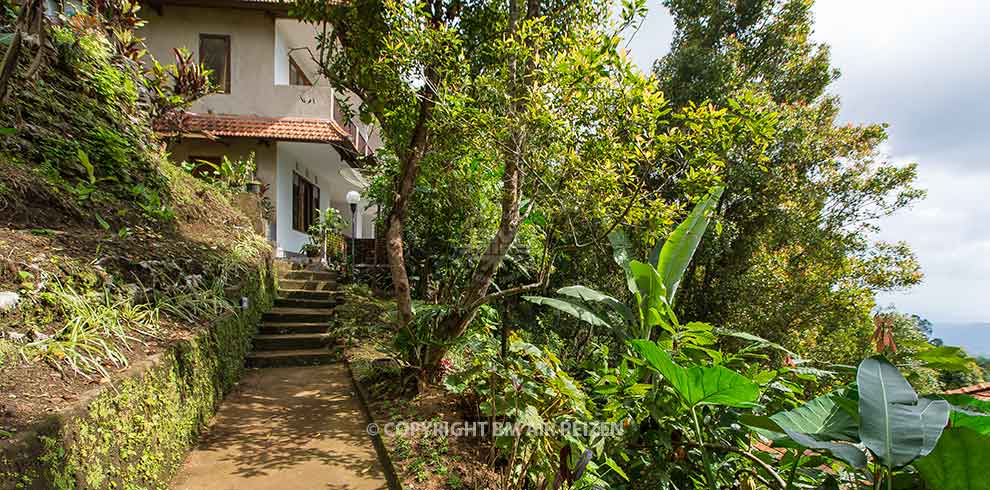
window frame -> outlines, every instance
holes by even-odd
[[[222,40],[225,44],[225,65],[226,75],[223,89],[221,93],[227,94],[231,94],[231,81],[232,77],[231,66],[231,35],[217,34],[199,33],[199,51],[198,55],[199,63],[203,65],[204,41],[209,40]]]
[[[289,84],[293,86],[311,86],[313,85],[309,78],[305,72],[294,59],[291,55],[288,56],[289,64]],[[293,83],[293,73],[295,73],[302,78],[305,83]]]
[[[292,230],[302,233],[308,233],[309,228],[316,223],[317,217],[317,211],[320,207],[320,187],[301,175],[297,172],[293,170],[292,209]],[[300,205],[308,203],[305,209],[300,209]]]

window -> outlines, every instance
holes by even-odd
[[[293,178],[292,221],[293,225],[293,229],[300,232],[307,233],[310,227],[316,223],[320,206],[320,189],[298,174],[294,173]]]
[[[289,81],[290,85],[312,86],[312,84],[304,72],[299,66],[294,59],[290,55],[289,60]]]
[[[210,79],[214,86],[222,93],[230,93],[231,89],[231,80],[230,69],[231,65],[230,46],[230,36],[224,35],[216,35],[200,34],[199,61],[208,69],[212,71]]]

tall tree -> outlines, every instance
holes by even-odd
[[[728,141],[763,134],[762,116],[742,106],[731,112],[704,106],[686,108],[673,116],[691,127],[671,130],[671,112],[655,78],[642,74],[620,50],[618,32],[636,20],[635,8],[626,8],[622,23],[601,22],[612,17],[612,0],[562,0],[440,1],[360,0],[332,6],[323,1],[303,0],[296,3],[296,15],[325,27],[317,59],[326,78],[337,87],[353,91],[361,98],[360,116],[374,119],[382,127],[387,148],[382,203],[389,210],[386,235],[400,329],[418,329],[405,254],[405,226],[416,203],[430,198],[442,215],[446,205],[434,191],[459,192],[466,186],[485,190],[493,222],[469,242],[479,247],[465,263],[468,273],[451,289],[443,315],[432,316],[426,348],[415,356],[428,373],[435,371],[451,340],[461,336],[481,306],[507,296],[543,286],[550,267],[551,248],[562,242],[561,226],[592,223],[607,229],[629,220],[648,221],[669,212],[657,193],[643,193],[640,175],[665,175],[670,154],[688,154],[692,185],[703,189],[718,181],[720,150]],[[530,281],[491,291],[494,278],[522,230],[542,238],[542,263]],[[448,183],[463,178],[462,184],[453,189]]]
[[[685,315],[757,333],[823,358],[856,359],[864,345],[851,340],[869,333],[874,291],[908,287],[922,278],[913,254],[906,245],[870,242],[878,220],[924,196],[912,185],[916,175],[915,165],[897,166],[887,161],[879,146],[887,139],[885,124],[839,124],[839,99],[826,91],[839,74],[830,64],[828,46],[812,41],[812,2],[808,0],[664,0],[675,19],[676,30],[672,51],[653,68],[677,105],[704,99],[723,103],[743,92],[765,94],[781,116],[766,164],[750,158],[744,148],[733,152],[725,170],[726,192],[719,210],[723,233],[707,238],[683,289],[679,305]]]

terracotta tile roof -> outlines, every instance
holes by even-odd
[[[978,399],[990,401],[990,382],[984,383],[945,392],[947,394],[963,394],[971,396]]]
[[[253,116],[185,113],[170,123],[162,122],[155,125],[159,132],[170,135],[197,133],[210,137],[246,137],[290,141],[351,145],[348,133],[331,119],[284,117],[277,118]]]

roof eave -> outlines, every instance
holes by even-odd
[[[255,1],[233,0],[147,0],[147,2],[159,15],[163,14],[163,7],[168,6],[198,7],[207,8],[221,8],[263,11],[275,16],[284,17],[288,17],[291,7],[291,3],[275,1]]]

